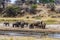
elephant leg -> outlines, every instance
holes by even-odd
[[[22,25],[21,28],[24,28]]]
[[[9,24],[8,25],[9,27]]]
[[[33,29],[34,27],[35,26],[30,26],[30,29]]]
[[[43,29],[45,29],[45,26],[43,26]]]
[[[16,25],[16,27],[19,27],[19,25]]]
[[[24,25],[21,25],[21,28],[24,28]]]
[[[14,23],[13,26],[14,27],[15,27]]]
[[[29,29],[31,29],[31,26],[29,26]]]

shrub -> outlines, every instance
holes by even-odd
[[[36,4],[32,4],[31,8],[34,9],[38,8],[37,7],[37,5]]]

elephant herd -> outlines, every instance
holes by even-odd
[[[39,22],[30,23],[22,21],[20,22],[18,22],[12,23],[12,27],[18,27],[25,28],[25,26],[29,28],[30,29],[38,28],[45,29],[46,27],[46,23],[42,22],[43,21]],[[5,27],[6,26],[9,26],[9,23],[8,22],[4,22]]]

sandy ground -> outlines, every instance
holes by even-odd
[[[8,36],[4,35],[6,36],[0,35],[0,40],[60,40],[60,39],[49,38],[47,37],[40,38],[30,37],[18,36]]]
[[[31,32],[29,31],[36,32],[49,32],[53,33],[54,32],[55,33],[57,33],[55,32],[60,33],[60,29],[56,30],[58,29],[30,29],[24,28],[26,29],[16,28],[12,28],[6,27],[8,28],[0,28],[0,30],[9,31],[21,31],[25,32],[26,31]]]

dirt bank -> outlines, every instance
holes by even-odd
[[[11,27],[13,28],[9,27],[2,27],[1,29],[0,27],[0,31],[11,31],[15,32],[13,31],[25,32],[41,32],[52,33],[60,33],[60,30],[54,29],[32,29],[24,28],[26,29],[22,28],[24,29],[19,28],[15,28]]]

